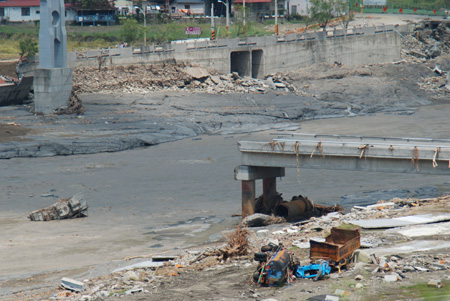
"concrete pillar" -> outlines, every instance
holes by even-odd
[[[255,180],[242,180],[242,218],[244,218],[247,216],[255,213],[255,200],[256,196],[255,187]]]
[[[271,198],[277,194],[276,189],[276,178],[274,177],[270,178],[267,178],[263,179],[263,197],[266,201],[271,199]]]
[[[66,108],[70,99],[72,90],[72,68],[52,68],[50,69],[37,69],[35,73],[34,82],[34,107],[35,113],[49,114],[54,113],[55,110],[61,108]]]
[[[67,38],[65,24],[65,8],[63,0],[41,0],[40,5],[40,20],[39,43],[39,69],[35,72],[34,79],[34,89],[35,93],[34,100],[34,109],[35,113],[50,114],[56,110],[61,108],[65,108],[69,105],[72,89],[72,69],[67,67]]]

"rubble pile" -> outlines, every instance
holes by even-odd
[[[212,94],[225,93],[266,93],[270,92],[279,93],[293,93],[299,95],[305,94],[296,88],[288,82],[289,80],[285,74],[268,75],[265,80],[256,79],[248,77],[240,77],[238,73],[234,72],[227,75],[223,75],[211,74],[202,68],[188,67],[181,65],[167,65],[163,67],[158,67],[150,65],[131,65],[129,66],[103,67],[99,70],[95,68],[83,67],[75,68],[73,74],[74,82],[76,85],[77,92],[84,93],[144,93],[158,91],[189,91],[204,92]],[[194,73],[187,69],[197,69],[201,72]]]
[[[414,31],[406,36],[402,41],[402,57],[406,59],[410,62],[420,63],[424,63],[429,60],[437,58],[438,56],[450,54],[450,31],[449,24],[443,22],[433,29],[430,23],[424,20],[423,22],[419,23]]]
[[[367,267],[371,272],[374,278],[382,279],[387,282],[395,282],[407,278],[407,273],[418,272],[430,272],[442,270],[448,270],[450,267],[450,255],[445,253],[443,254],[436,254],[432,255],[426,254],[402,256],[398,255],[393,255],[385,257],[376,257],[375,255],[371,255],[372,265]]]
[[[418,83],[420,89],[438,94],[438,95],[443,96],[450,94],[450,88],[448,75],[450,70],[449,58],[450,54],[450,23],[444,21],[440,23],[433,29],[433,22],[425,20],[417,25],[416,29],[411,33],[402,39],[402,48],[401,55],[403,60],[412,63],[424,63],[434,72],[434,76],[422,78],[422,82]]]

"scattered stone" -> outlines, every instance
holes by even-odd
[[[355,278],[356,281],[360,281],[364,279],[364,276],[362,275],[357,275]]]
[[[334,295],[336,295],[340,297],[344,297],[345,296],[350,295],[350,293],[344,290],[340,289],[336,289],[334,293]]]
[[[123,275],[124,281],[135,281],[139,279],[138,275],[133,271],[128,271]]]
[[[361,283],[358,283],[355,285],[355,289],[361,289],[365,286]]]
[[[249,227],[258,227],[266,225],[265,223],[269,221],[271,217],[270,215],[267,215],[259,213],[255,213],[244,218],[243,222],[242,220],[243,225],[245,225]]]
[[[441,288],[441,280],[431,279],[428,283],[427,285],[432,287]]]
[[[385,275],[384,277],[384,281],[387,282],[396,282],[400,279],[398,279],[398,275]]]

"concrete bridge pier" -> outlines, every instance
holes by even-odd
[[[285,176],[285,167],[269,167],[251,166],[241,165],[236,167],[234,172],[236,180],[241,180],[242,186],[242,218],[255,213],[256,185],[256,180],[263,179],[263,198],[266,200],[270,200],[277,194],[276,187],[276,178]]]

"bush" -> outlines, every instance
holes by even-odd
[[[38,51],[38,43],[31,38],[30,37],[26,37],[25,39],[20,40],[19,45],[19,53],[21,57],[32,56],[36,55]]]

